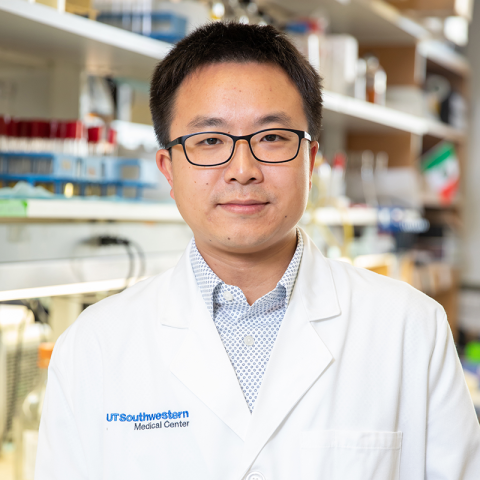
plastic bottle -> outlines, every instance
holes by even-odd
[[[62,153],[79,156],[83,156],[88,154],[88,143],[85,137],[84,132],[84,126],[82,121],[72,121],[66,123],[66,132],[64,144]]]
[[[316,70],[321,72],[324,54],[323,50],[325,45],[324,24],[327,22],[322,19],[307,18],[302,20],[291,22],[286,26],[286,31],[301,54],[302,54],[307,58],[310,63]]]
[[[67,122],[63,121],[51,121],[51,136],[54,140],[53,144],[54,146],[54,153],[66,153],[64,150],[65,142],[67,134]]]
[[[88,154],[92,156],[102,155],[104,153],[102,148],[103,136],[103,126],[96,126],[88,128]]]
[[[362,151],[361,161],[362,161],[361,171],[361,175],[363,190],[365,198],[366,204],[373,207],[377,207],[378,203],[375,185],[374,168],[375,157],[373,152],[369,150]]]
[[[20,152],[29,152],[31,144],[31,136],[32,126],[30,121],[26,120],[22,120],[19,122],[18,141],[18,148]]]
[[[13,152],[20,152],[19,135],[19,121],[13,118],[11,118],[9,123],[7,127],[8,145],[8,151]]]
[[[36,120],[32,122],[32,142],[31,151],[36,153],[40,153],[51,152],[53,147],[52,141],[50,137],[51,135],[51,122],[46,120]]]
[[[356,76],[354,90],[354,97],[360,100],[366,101],[366,92],[367,88],[366,81],[366,77],[367,67],[365,59],[361,58],[357,60]]]
[[[367,66],[366,77],[366,98],[368,102],[375,103],[382,105],[385,105],[386,96],[387,78],[385,71],[381,66],[377,57],[368,54],[365,58]]]
[[[335,154],[331,171],[330,186],[330,197],[337,198],[341,197],[345,195],[345,178],[346,160],[346,156],[343,152],[339,152]]]
[[[104,153],[106,155],[117,155],[118,151],[117,132],[116,130],[110,127],[109,128],[107,132],[107,142]]]
[[[46,388],[48,367],[52,353],[54,344],[52,343],[40,343],[38,353],[39,380],[36,387],[28,394],[23,403],[20,411],[15,420],[16,423],[15,428],[16,432],[15,439],[15,480],[34,480],[35,463],[36,457],[38,438],[38,433]]]

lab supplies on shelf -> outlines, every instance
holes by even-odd
[[[323,86],[327,90],[346,95],[355,96],[355,86],[357,82],[357,89],[362,80],[362,74],[361,67],[358,63],[358,42],[353,36],[344,34],[336,34],[332,35],[327,35],[325,39],[325,47],[324,62],[320,69],[320,72],[324,78]],[[359,73],[360,77],[358,82],[356,80]],[[360,98],[365,98],[361,96],[359,92]]]
[[[182,39],[186,34],[186,28],[187,22],[186,18],[176,14],[167,12],[137,12],[133,11],[129,13],[113,11],[102,13],[96,18],[100,22],[147,36],[160,40],[173,43]]]
[[[194,28],[210,20],[210,12],[208,7],[200,2],[185,0],[177,2],[173,2],[150,0],[95,0],[95,8],[100,12],[96,19],[100,22],[159,40],[174,43],[179,41]]]
[[[313,67],[323,76],[323,68],[326,62],[325,33],[325,23],[322,18],[307,18],[290,22],[285,26],[285,30],[294,44],[301,54],[305,56]]]
[[[357,39],[353,35],[343,34],[326,34],[325,30],[328,22],[324,17],[301,19],[288,23],[284,28],[298,49],[309,61],[322,77],[322,85],[325,90],[354,97],[374,103],[385,105],[385,101],[387,76],[377,57],[371,54],[359,59],[359,47]]]
[[[366,62],[366,99],[368,102],[385,105],[387,86],[387,76],[378,59],[376,56],[368,54],[364,58]]]
[[[111,127],[95,126],[88,129],[82,121],[74,120],[70,121],[38,119],[19,119],[0,115],[0,152],[16,153],[20,152],[43,153],[52,153],[83,156],[90,154],[99,155],[110,155],[115,153],[117,134]]]
[[[24,181],[32,185],[50,185],[54,193],[72,196],[74,193],[83,196],[91,193],[104,196],[114,194],[118,196],[141,199],[144,188],[155,188],[158,173],[154,162],[150,160],[136,159],[129,159],[113,157],[77,156],[64,154],[17,152],[19,153],[0,152],[0,181],[6,186],[16,182]]]

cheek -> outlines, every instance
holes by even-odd
[[[218,179],[218,173],[212,170],[200,170],[188,164],[174,168],[174,191],[177,205],[193,210],[198,210],[202,205],[207,206],[208,200],[211,196],[213,188]]]
[[[308,165],[305,161],[302,165],[296,165],[295,168],[280,169],[276,172],[272,172],[273,175],[271,184],[276,186],[275,188],[278,200],[287,208],[291,207],[295,207],[305,202],[309,191],[309,170]]]

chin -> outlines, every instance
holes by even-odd
[[[259,228],[244,226],[235,226],[225,232],[218,232],[217,238],[222,245],[229,250],[241,251],[248,252],[252,250],[256,250],[264,245],[273,244],[286,234],[289,229],[285,232],[283,232],[283,228],[270,228],[266,229],[264,224],[257,227]]]
[[[241,226],[229,226],[218,230],[212,233],[212,236],[217,239],[217,242],[229,248],[247,248],[250,246],[255,246],[261,244],[269,234],[258,232],[256,228]]]

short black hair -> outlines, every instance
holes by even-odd
[[[241,63],[254,62],[276,65],[283,69],[297,87],[303,100],[303,106],[308,123],[309,132],[313,140],[318,140],[320,135],[322,111],[321,78],[314,68],[283,33],[271,26],[248,25],[230,22],[213,22],[198,28],[174,46],[166,56],[156,67],[152,76],[150,92],[150,106],[155,133],[161,147],[171,142],[170,129],[177,90],[185,78],[203,66],[216,63],[233,62]]]

